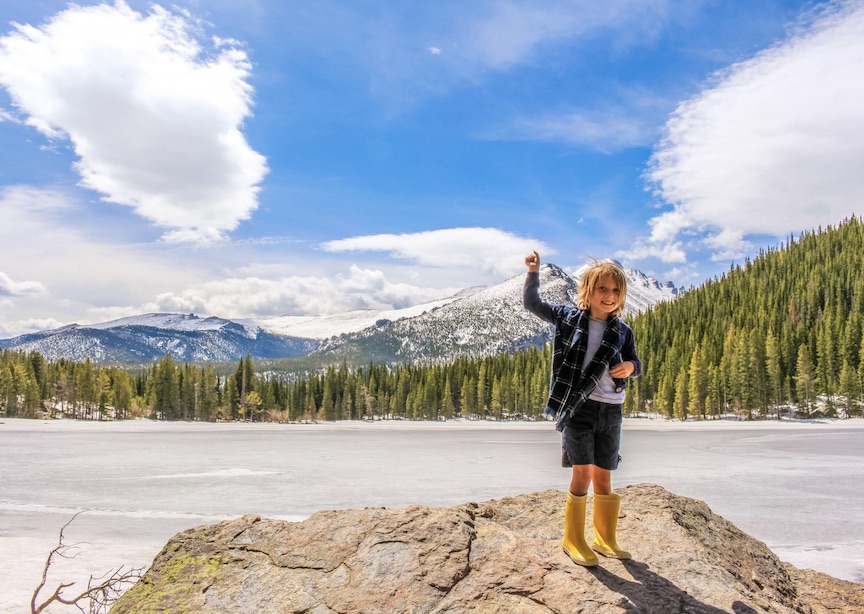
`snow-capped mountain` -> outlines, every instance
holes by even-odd
[[[232,361],[249,354],[255,359],[286,358],[307,356],[322,364],[343,359],[355,364],[373,362],[447,361],[461,355],[480,356],[512,351],[541,343],[550,337],[550,326],[524,310],[520,299],[524,276],[519,275],[495,286],[468,288],[450,297],[408,308],[391,310],[363,310],[324,316],[284,316],[268,318],[231,320],[214,317],[202,318],[192,314],[147,314],[90,325],[71,325],[0,341],[0,347],[40,353],[50,360],[65,358],[79,361],[88,358],[96,362],[144,362],[156,360],[170,352],[176,361]],[[661,283],[636,270],[628,269],[627,311],[631,313],[646,310],[658,302],[673,299],[681,291],[668,283]],[[550,303],[575,304],[581,269],[569,275],[552,263],[541,266],[541,295]]]
[[[522,308],[523,274],[495,286],[477,290],[460,298],[416,316],[394,321],[381,320],[373,327],[326,340],[311,354],[355,361],[359,359],[379,362],[448,361],[460,356],[475,357],[513,351],[542,343],[551,337],[551,326]],[[662,284],[636,270],[625,270],[629,282],[625,314],[633,314],[648,308],[661,301],[672,299],[680,292],[670,284]],[[581,268],[572,277],[553,264],[544,264],[541,268],[541,295],[546,301],[556,304],[576,304]]]
[[[23,335],[12,339],[0,340],[0,347],[26,351],[37,351],[49,360],[67,359],[81,361],[88,358],[95,362],[155,361],[170,352],[174,359],[182,361],[218,361],[235,360],[248,354],[255,358],[279,358],[305,355],[318,345],[317,341],[275,334],[216,317],[202,318],[194,315],[164,314],[145,314],[104,323],[85,325],[72,324],[53,330]]]

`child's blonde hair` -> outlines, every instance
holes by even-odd
[[[578,302],[577,307],[580,309],[588,309],[590,305],[590,299],[600,278],[607,276],[611,277],[617,282],[620,292],[618,305],[612,315],[616,316],[620,316],[624,309],[626,299],[627,287],[627,283],[625,274],[623,270],[617,263],[610,261],[595,261],[595,264],[582,274],[578,294]]]

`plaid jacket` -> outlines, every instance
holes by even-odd
[[[609,319],[600,346],[586,369],[582,369],[587,346],[589,314],[587,310],[581,310],[565,305],[552,305],[543,301],[539,294],[539,274],[529,272],[526,277],[523,293],[523,305],[531,312],[554,325],[552,372],[549,396],[545,413],[555,416],[557,430],[562,430],[564,424],[571,414],[583,404],[608,366],[631,360],[636,370],[630,377],[637,377],[641,372],[641,363],[636,352],[634,336],[631,329],[619,318],[614,316]],[[626,379],[613,378],[618,391],[626,389]]]

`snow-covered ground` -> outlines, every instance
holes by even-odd
[[[298,521],[319,509],[420,504],[443,506],[553,488],[565,489],[569,472],[559,466],[559,436],[549,423],[512,423],[472,422],[426,423],[394,422],[298,425],[154,423],[149,421],[102,423],[2,419],[0,431],[0,613],[24,611],[39,580],[45,556],[56,543],[58,531],[77,511],[85,510],[66,530],[67,542],[81,544],[78,557],[58,563],[49,582],[86,579],[122,565],[147,566],[172,534],[189,527],[250,513]],[[625,422],[622,465],[614,475],[615,486],[651,481],[679,494],[697,498],[750,534],[766,542],[783,560],[851,580],[864,581],[864,454],[864,420],[754,423],[732,422],[679,423],[636,418]]]

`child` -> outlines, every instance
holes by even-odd
[[[624,307],[626,295],[626,278],[621,268],[612,262],[600,262],[582,274],[576,309],[565,305],[552,305],[543,301],[539,294],[540,257],[536,251],[524,259],[528,269],[523,292],[523,303],[526,309],[555,326],[550,392],[545,412],[556,416],[556,428],[562,432],[562,465],[573,469],[566,501],[563,546],[565,553],[576,563],[583,566],[596,566],[599,560],[591,549],[605,556],[620,559],[630,559],[632,555],[618,547],[616,540],[617,519],[620,506],[620,496],[612,493],[611,472],[618,467],[623,403],[627,378],[639,376],[641,368],[632,331],[619,317]],[[594,492],[593,514],[595,538],[590,547],[585,540],[584,531],[588,487],[593,482]]]

